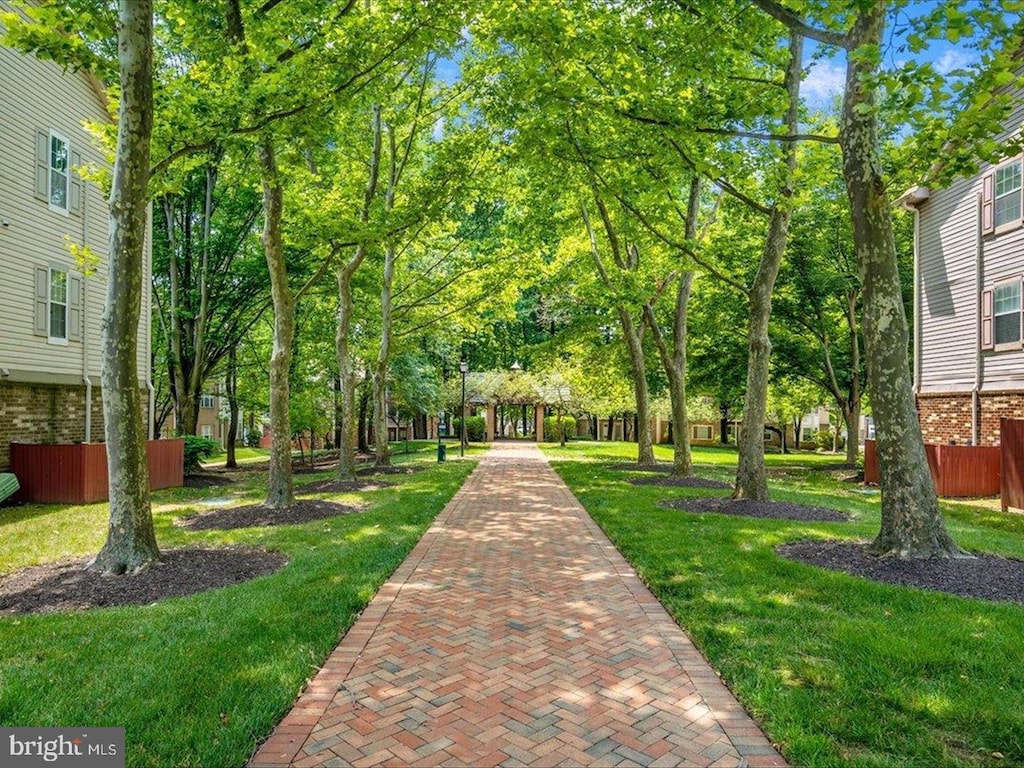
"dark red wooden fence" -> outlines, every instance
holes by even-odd
[[[1000,418],[1000,441],[1002,468],[1000,493],[1003,512],[1010,507],[1017,509],[1024,509],[1024,420]]]
[[[926,444],[925,448],[930,470],[938,495],[945,497],[993,496],[1000,493],[1000,477],[1001,449],[997,446],[979,446]],[[878,484],[879,474],[875,441],[870,440],[865,442],[864,461],[864,482]]]
[[[89,503],[104,500],[108,497],[108,487],[106,446],[102,443],[84,444],[39,444],[11,443],[11,470],[18,478],[21,488],[13,500],[17,502],[62,503]],[[182,486],[183,482],[184,441],[179,439],[148,441],[147,450],[151,489]]]

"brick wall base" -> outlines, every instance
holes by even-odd
[[[972,437],[972,413],[971,394],[917,395],[917,405],[919,417],[925,443],[948,444],[952,441],[959,445],[971,444]]]
[[[920,394],[917,398],[917,407],[925,443],[948,444],[952,441],[959,445],[971,444],[972,437],[972,410],[970,393],[950,394]],[[994,392],[979,394],[979,445],[999,445],[999,422],[1002,417],[1024,419],[1024,392]]]
[[[1024,392],[999,392],[982,394],[980,399],[981,403],[979,443],[983,445],[999,445],[1000,418],[1007,418],[1024,419]]]
[[[0,382],[0,472],[10,468],[9,446],[11,442],[47,443],[85,441],[85,386],[48,385]],[[103,441],[104,431],[101,395],[98,387],[94,387],[92,394],[92,441]]]

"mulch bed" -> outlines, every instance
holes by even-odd
[[[693,513],[712,513],[756,518],[821,522],[841,522],[851,519],[848,514],[834,510],[807,505],[776,501],[758,501],[747,499],[733,499],[726,497],[704,498],[671,499],[659,503],[661,506]]]
[[[731,485],[722,481],[695,476],[679,477],[655,477],[642,477],[631,479],[630,483],[637,486],[655,485],[660,486],[686,487],[710,489],[731,489]]]
[[[235,481],[231,478],[227,477],[222,474],[210,473],[193,473],[184,476],[183,486],[189,488],[199,488],[199,489],[232,485]]]
[[[394,485],[381,480],[365,480],[341,481],[330,479],[305,484],[296,487],[296,492],[307,493],[340,493],[377,490]]]
[[[283,553],[239,548],[217,549],[190,548],[165,551],[160,562],[144,572],[132,575],[106,576],[85,569],[88,559],[30,567],[0,579],[0,614],[46,613],[125,605],[146,605],[166,598],[185,596],[246,581],[278,571],[288,562]]]
[[[651,465],[641,465],[635,462],[630,463],[618,463],[607,465],[609,469],[623,471],[661,472],[665,473],[669,473],[673,470],[673,465],[668,463],[658,463]]]
[[[261,504],[219,509],[215,511],[184,517],[179,524],[190,530],[229,530],[241,528],[299,524],[321,519],[360,512],[364,510],[357,507],[316,499],[302,499],[284,509],[272,509]]]
[[[412,474],[426,469],[426,466],[414,465],[399,465],[395,466],[374,467],[372,466],[357,470],[356,474],[362,476],[375,475],[379,474],[384,475],[393,475]]]
[[[966,597],[1024,604],[1024,561],[983,554],[968,558],[951,558],[903,560],[891,557],[877,557],[868,553],[866,543],[828,541],[801,541],[783,545],[777,548],[778,554],[789,559],[889,584],[916,587]]]

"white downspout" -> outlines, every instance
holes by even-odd
[[[983,366],[981,328],[982,321],[983,265],[982,220],[983,195],[979,192],[977,197],[976,258],[976,298],[975,305],[976,309],[975,336],[975,375],[974,382],[971,392],[971,417],[972,445],[978,445],[980,437],[979,432],[980,410],[980,389],[983,382]]]
[[[148,440],[155,440],[155,428],[154,424],[155,404],[155,389],[150,376],[147,380],[148,400]]]
[[[922,298],[921,285],[920,224],[920,214],[919,205],[930,198],[930,191],[927,187],[919,186],[914,186],[903,193],[895,202],[903,209],[914,214],[913,259],[913,313],[913,353],[914,357],[913,376],[913,390],[916,395],[920,393],[922,386],[921,334]]]
[[[80,311],[82,354],[82,379],[86,387],[84,409],[84,443],[92,443],[92,391],[93,383],[89,377],[88,336],[88,323],[89,319],[87,303],[87,279],[81,279],[81,307]],[[88,187],[83,184],[81,194],[82,222],[82,243],[84,248],[88,244],[87,213]]]
[[[922,365],[921,356],[921,325],[922,301],[920,284],[921,280],[920,257],[920,212],[916,205],[909,202],[903,202],[903,208],[913,213],[914,223],[913,248],[913,353],[914,357],[913,378],[913,389],[915,396],[921,392]]]

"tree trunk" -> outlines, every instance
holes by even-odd
[[[226,385],[229,407],[229,422],[227,438],[227,449],[226,468],[237,468],[236,452],[237,438],[239,423],[239,409],[237,395],[237,351],[233,347],[229,353]]]
[[[166,222],[169,259],[169,283],[170,305],[168,328],[170,355],[169,371],[171,376],[175,398],[175,431],[177,435],[195,434],[196,414],[196,403],[190,392],[187,382],[182,344],[180,290],[180,278],[178,262],[178,243],[176,225],[174,214],[174,199],[172,195],[166,195],[163,200],[164,211]]]
[[[860,406],[858,402],[854,407],[845,409],[843,416],[846,427],[847,435],[847,440],[845,448],[846,455],[845,462],[851,468],[856,467],[859,454],[859,430]]]
[[[351,325],[355,310],[352,295],[352,279],[366,257],[367,245],[361,242],[352,258],[345,264],[339,266],[336,272],[339,298],[338,325],[336,336],[336,351],[339,369],[339,379],[341,392],[340,423],[338,431],[339,462],[338,480],[350,481],[355,479],[356,464],[355,455],[356,449],[363,446],[356,433],[360,426],[356,413],[356,376],[350,350]],[[360,221],[365,224],[369,219],[371,206],[377,189],[382,131],[381,110],[380,105],[373,105],[372,138],[369,172],[360,213]]]
[[[338,472],[337,476],[340,481],[353,481],[356,475],[357,423],[356,396],[357,381],[350,350],[350,336],[351,322],[355,311],[352,295],[351,278],[354,271],[349,263],[337,269],[337,278],[339,299],[338,324],[336,335],[336,353],[339,370],[340,398],[338,438],[339,458]]]
[[[357,446],[359,451],[365,453],[369,453],[368,428],[368,413],[370,394],[364,387],[359,399],[357,434]]]
[[[739,457],[733,498],[767,500],[769,496],[764,458],[763,430],[767,419],[767,395],[771,346],[768,329],[771,313],[771,296],[785,250],[792,211],[793,181],[796,168],[796,142],[788,142],[783,150],[785,167],[784,178],[778,199],[771,211],[764,252],[748,296],[748,366],[743,415],[744,428],[738,440]],[[785,77],[785,85],[789,99],[786,122],[788,132],[795,135],[799,130],[799,89],[801,74],[803,39],[798,33],[791,33],[788,65]]]
[[[863,329],[867,359],[868,382],[876,427],[876,442],[882,498],[880,532],[870,547],[874,553],[904,558],[945,557],[963,554],[948,533],[941,516],[914,403],[908,356],[908,333],[892,229],[891,208],[887,198],[880,157],[875,90],[870,82],[877,72],[871,56],[849,57],[840,133],[844,175],[852,213],[853,234],[863,291]],[[887,3],[877,0],[857,18],[851,34],[856,45],[881,45]]]
[[[652,333],[668,380],[672,418],[670,430],[673,447],[673,466],[671,477],[686,477],[692,475],[692,459],[686,402],[686,339],[687,331],[686,314],[692,287],[693,272],[683,272],[678,279],[673,332],[673,345],[670,351],[663,337],[652,307],[648,304],[644,307],[645,319]]]
[[[646,377],[646,369],[641,340],[642,328],[635,328],[632,317],[627,310],[620,308],[618,312],[628,350],[636,405],[636,438],[638,445],[637,461],[639,465],[651,465],[655,463],[650,426],[649,392]]]
[[[108,574],[133,573],[150,567],[160,556],[153,527],[145,437],[146,429],[137,366],[137,337],[141,305],[147,225],[147,186],[149,178],[150,141],[153,127],[152,56],[153,9],[151,0],[121,0],[119,7],[118,42],[121,93],[116,155],[110,198],[110,256],[106,302],[102,317],[102,397],[107,451],[110,514],[107,541],[89,568]]]
[[[668,346],[661,331],[653,308],[649,302],[644,306],[644,317],[651,331],[668,379],[672,418],[670,425],[670,433],[673,445],[673,477],[685,477],[692,474],[692,460],[686,403],[686,373],[687,315],[692,286],[693,272],[683,271],[677,279],[671,351]],[[691,242],[696,240],[701,191],[701,178],[695,174],[691,180],[685,225],[685,238]]]
[[[283,189],[277,166],[272,138],[262,137],[258,145],[258,154],[263,187],[264,227],[261,238],[270,276],[274,313],[274,332],[272,356],[269,364],[271,449],[268,488],[265,505],[275,509],[286,508],[294,502],[291,454],[291,436],[289,406],[289,372],[295,320],[295,307],[286,269],[282,230],[283,208]]]
[[[397,251],[393,244],[388,244],[385,250],[385,259],[381,295],[381,338],[373,378],[375,450],[375,467],[390,466],[390,449],[388,441],[387,416],[388,411],[387,394],[387,377],[392,331],[392,289]],[[465,415],[463,412],[462,430],[465,435]]]

